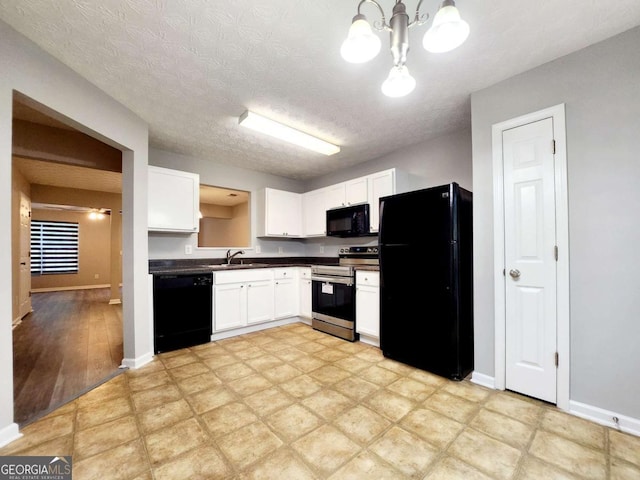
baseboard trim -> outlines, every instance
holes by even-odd
[[[125,368],[136,369],[141,367],[152,361],[154,356],[152,352],[149,352],[137,358],[123,358],[120,368]]]
[[[70,286],[68,287],[48,287],[44,288],[32,289],[31,292],[36,293],[42,293],[58,291],[81,290],[91,289],[95,289],[110,288],[111,284],[99,284],[97,285]]]
[[[476,384],[482,386],[492,389],[495,389],[495,378],[491,376],[474,371],[472,373],[471,382]]]
[[[0,429],[0,448],[23,436],[19,431],[19,427],[17,423],[12,423],[7,426]]]
[[[574,415],[617,430],[637,436],[640,436],[640,419],[627,416],[611,411],[579,402],[570,400],[569,405],[569,413]],[[618,419],[617,424],[614,420],[614,417]]]
[[[213,333],[211,336],[211,341],[221,340],[245,334],[259,331],[275,327],[301,322],[306,323],[304,319],[296,316],[279,320],[267,322],[239,328]]]
[[[374,337],[366,335],[365,335],[361,333],[360,332],[359,337],[360,342],[376,347],[380,348],[380,343],[379,338]]]

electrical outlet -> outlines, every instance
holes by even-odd
[[[321,254],[325,252],[324,245],[320,245],[319,250],[319,251]]]
[[[193,253],[192,245],[188,244],[186,245],[185,246],[185,254],[187,254],[188,255]]]
[[[256,254],[260,254],[261,252],[261,247],[260,245],[256,245],[255,248],[255,252]]]
[[[278,253],[281,254],[283,253],[283,247],[278,247]]]
[[[99,275],[97,272],[94,276],[94,279],[99,279]]]

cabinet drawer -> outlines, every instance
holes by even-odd
[[[356,272],[356,285],[369,286],[379,286],[379,272],[375,271],[364,271],[360,270]]]
[[[304,267],[300,267],[299,270],[300,279],[311,279],[311,274],[312,276],[311,269],[311,268]]]
[[[280,279],[295,278],[295,268],[275,268],[271,270],[273,270],[274,278],[276,279]]]
[[[269,268],[262,268],[258,269],[245,269],[232,271],[218,272],[214,272],[214,282],[217,286],[219,284],[238,283],[272,279],[273,271]]]

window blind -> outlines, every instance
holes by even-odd
[[[69,274],[78,273],[79,263],[79,223],[69,222],[31,220],[31,273],[36,275],[51,274]]]

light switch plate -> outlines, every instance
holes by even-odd
[[[260,245],[256,245],[255,248],[255,252],[256,254],[260,254],[261,252],[261,247]]]
[[[187,254],[188,255],[193,253],[192,245],[188,244],[186,245],[185,246],[185,254]]]

